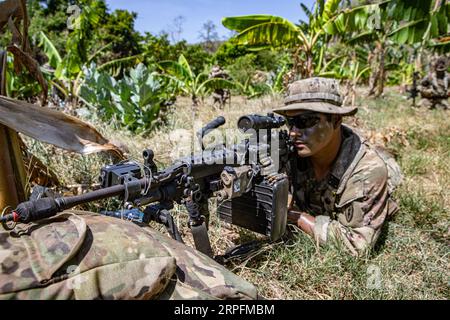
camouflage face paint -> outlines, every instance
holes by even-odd
[[[309,128],[303,129],[299,129],[294,126],[290,131],[290,135],[294,142],[295,147],[299,156],[302,157],[307,157],[312,156],[319,151],[329,143],[332,137],[334,131],[333,122],[327,121],[327,117],[323,114],[319,114],[320,120],[317,124]]]

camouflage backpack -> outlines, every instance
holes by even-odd
[[[382,148],[378,147],[373,147],[375,151],[385,164],[388,172],[388,191],[389,195],[392,195],[396,188],[402,183],[403,179],[403,175],[400,167],[392,155]]]
[[[80,211],[65,211],[57,216],[34,223],[17,225],[13,231],[0,231],[0,299],[240,299],[257,299],[256,287],[238,277],[208,257],[147,227],[141,227],[131,222]]]

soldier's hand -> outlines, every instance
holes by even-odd
[[[288,210],[287,217],[288,223],[290,223],[294,224],[298,227],[303,231],[311,236],[314,236],[314,231],[315,218],[307,213],[290,209],[292,210]]]

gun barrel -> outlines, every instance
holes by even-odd
[[[13,213],[4,217],[1,222],[13,221],[27,223],[47,218],[55,215],[60,212],[74,207],[78,205],[98,200],[121,195],[125,193],[126,189],[126,185],[117,185],[106,188],[97,190],[76,196],[69,197],[47,198],[42,198],[37,200],[27,201],[20,204],[18,206],[13,212]],[[148,182],[146,177],[139,180],[142,189]],[[154,183],[150,189],[158,188],[158,184]]]
[[[78,205],[94,201],[116,196],[122,195],[125,191],[125,185],[120,184],[86,193],[81,195],[69,197],[60,198],[58,199],[63,199],[63,206],[62,210],[66,210]],[[145,183],[143,177],[142,181],[141,186]]]

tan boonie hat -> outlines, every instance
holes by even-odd
[[[285,115],[287,111],[301,110],[312,111],[321,113],[345,115],[354,115],[357,111],[357,107],[342,107],[342,99],[339,92],[339,85],[337,80],[327,78],[315,77],[296,81],[289,85],[288,90],[288,94],[284,101],[285,105],[275,109],[273,111],[282,115]]]
[[[434,67],[436,71],[446,71],[448,68],[448,59],[447,61],[446,57],[441,56],[437,58],[434,64]]]

